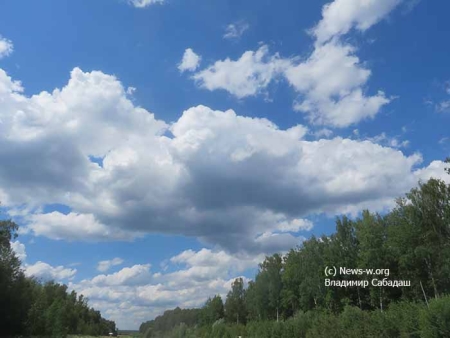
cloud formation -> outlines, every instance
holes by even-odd
[[[44,214],[34,214],[26,217],[30,224],[28,230],[55,240],[68,239],[73,241],[82,240],[96,241],[113,240],[130,240],[143,235],[137,232],[111,228],[99,222],[93,214],[83,214],[73,213],[65,214],[58,212],[52,212]]]
[[[115,258],[111,260],[106,260],[98,262],[97,269],[97,270],[101,272],[105,272],[109,270],[110,268],[114,266],[121,265],[124,261],[124,260],[118,257]]]
[[[181,63],[178,66],[179,71],[182,73],[186,71],[195,71],[198,67],[201,61],[201,57],[194,52],[191,48],[189,48],[185,50]]]
[[[283,130],[267,119],[239,116],[233,111],[216,111],[204,106],[193,107],[183,112],[178,120],[169,125],[144,109],[133,105],[118,79],[98,71],[88,72],[75,68],[67,85],[50,93],[44,92],[28,97],[23,94],[20,82],[12,80],[4,71],[0,71],[0,98],[3,103],[0,128],[0,185],[3,205],[13,210],[26,205],[31,214],[23,217],[28,222],[25,231],[55,239],[86,241],[111,240],[128,240],[150,233],[174,234],[195,237],[208,244],[218,246],[231,252],[267,253],[284,250],[302,242],[301,232],[310,228],[302,219],[312,214],[350,212],[371,205],[381,209],[391,205],[393,199],[416,184],[418,170],[422,178],[438,168],[418,167],[422,160],[420,154],[406,156],[396,149],[371,142],[339,138],[306,141],[308,129],[300,124]],[[72,211],[66,214],[60,212],[40,213],[40,207],[56,203],[68,206]],[[91,161],[92,157],[101,158],[101,164]]]
[[[211,91],[219,89],[225,90],[238,98],[242,98],[263,93],[271,81],[287,66],[287,62],[283,60],[276,54],[272,56],[269,53],[268,46],[263,45],[255,52],[251,51],[247,51],[237,60],[226,59],[217,61],[212,65],[196,73],[193,78],[201,87]]]
[[[182,252],[168,260],[171,272],[165,273],[151,273],[149,264],[126,267],[113,274],[101,275],[75,283],[69,283],[69,287],[89,298],[90,304],[115,321],[119,327],[138,327],[142,322],[150,319],[163,312],[176,306],[189,308],[202,306],[207,298],[218,294],[225,298],[233,279],[249,268],[253,268],[264,259],[263,255],[256,256],[240,255],[230,255],[223,251],[214,251],[207,249],[202,249],[198,251],[189,250]]]
[[[265,44],[256,51],[247,51],[237,60],[226,59],[218,61],[204,69],[197,72],[193,77],[201,87],[211,91],[220,89],[225,90],[239,99],[265,93],[269,84],[278,79],[285,78],[299,96],[293,108],[306,114],[310,123],[338,128],[345,127],[376,116],[384,106],[393,100],[380,90],[373,95],[366,95],[366,86],[372,71],[363,66],[356,54],[357,49],[339,38],[354,28],[363,31],[377,23],[397,7],[401,0],[370,0],[366,1],[352,0],[336,0],[323,7],[321,21],[310,31],[315,40],[313,53],[306,59],[299,57],[283,58],[277,53],[271,55]],[[238,30],[231,25],[230,36],[236,35]]]
[[[22,262],[24,262],[26,260],[27,256],[25,246],[24,244],[18,241],[13,241],[15,242],[11,242],[11,247],[13,251],[14,251],[16,255],[20,260]]]
[[[225,29],[225,33],[223,37],[224,39],[233,40],[237,40],[250,28],[249,24],[244,21],[237,21],[237,22],[229,24]]]
[[[148,264],[146,265],[135,265],[131,267],[126,267],[115,273],[108,275],[99,275],[92,279],[92,282],[96,285],[104,286],[125,285],[133,286],[136,285],[140,285],[147,282],[151,276],[150,273],[150,265]]]
[[[26,276],[29,277],[33,277],[45,282],[50,281],[55,281],[59,282],[73,279],[77,272],[77,270],[64,267],[65,266],[57,266],[55,267],[47,263],[40,261],[33,264],[28,264],[26,261],[27,257],[26,248],[24,244],[18,241],[14,241],[16,242],[11,242],[11,247],[17,257],[20,259],[22,267]]]
[[[1,59],[8,56],[12,53],[14,49],[12,41],[9,40],[5,38],[0,35],[0,59]]]
[[[160,4],[164,2],[166,0],[127,0],[129,4],[137,8],[145,8],[151,5],[156,4]]]
[[[332,39],[348,33],[353,27],[360,31],[365,31],[380,21],[402,2],[402,0],[336,0],[325,5],[322,10],[322,18],[318,24],[311,30],[316,39],[316,43],[320,45],[330,41]]]
[[[53,280],[57,281],[68,280],[72,279],[75,275],[77,271],[76,269],[65,268],[64,266],[59,266],[55,267],[43,262],[39,261],[34,264],[25,266],[25,275],[29,277],[34,277],[40,280],[45,281],[49,281]]]
[[[356,49],[349,45],[345,45],[338,42],[331,42],[324,45],[318,46],[307,60],[287,68],[285,74],[288,81],[297,91],[303,95],[300,101],[295,104],[294,109],[307,113],[311,123],[339,127],[344,127],[358,122],[367,118],[373,118],[379,111],[381,107],[391,101],[381,90],[377,95],[370,97],[364,96],[362,88],[367,82],[371,72],[361,66],[359,59],[354,53]]]

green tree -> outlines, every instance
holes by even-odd
[[[283,284],[282,280],[283,260],[279,253],[266,258],[259,266],[260,270],[256,277],[255,284],[258,295],[261,299],[262,297],[268,301],[264,302],[259,301],[258,305],[261,307],[267,307],[264,309],[260,309],[259,313],[264,313],[266,318],[279,320],[279,316],[281,304],[281,295]]]
[[[1,333],[5,335],[16,335],[24,332],[29,303],[29,285],[20,267],[21,263],[11,247],[11,241],[17,238],[17,234],[18,226],[13,222],[9,220],[0,221],[0,323]]]
[[[21,268],[21,264],[11,247],[11,241],[17,238],[18,225],[9,220],[0,221],[0,336],[5,337],[25,335],[26,336],[44,336],[63,337],[70,333],[77,334],[106,335],[110,332],[115,330],[115,323],[104,319],[99,312],[89,308],[86,300],[81,294],[78,298],[74,290],[69,295],[67,286],[51,282],[42,284],[31,278],[26,278]]]
[[[450,229],[448,225],[450,221],[450,186],[439,180],[431,179],[426,183],[420,183],[418,188],[412,189],[406,196],[397,201],[397,206],[388,216],[389,225],[388,246],[392,256],[398,257],[398,264],[399,274],[402,278],[417,281],[413,287],[403,291],[403,295],[408,299],[427,299],[431,297],[437,298],[450,287],[450,267],[448,263],[450,259]]]
[[[325,258],[326,266],[333,266],[337,269],[344,268],[356,268],[359,254],[359,248],[355,233],[356,231],[354,222],[344,215],[342,218],[336,220],[336,233],[331,236],[328,246],[326,248]],[[326,288],[327,295],[326,296],[329,309],[336,312],[342,311],[345,305],[358,305],[358,295],[353,288]],[[347,280],[354,279],[354,276],[348,275],[340,275],[341,280]]]
[[[244,282],[242,278],[237,278],[232,284],[232,289],[227,295],[225,306],[225,317],[228,322],[234,322],[238,324],[246,322],[247,312],[245,306],[245,295]]]
[[[377,214],[372,214],[366,210],[362,214],[362,218],[355,221],[355,233],[359,248],[359,253],[357,263],[357,267],[366,269],[390,269],[391,275],[395,267],[392,262],[387,253],[386,243],[387,237],[387,223],[384,218]],[[378,308],[382,311],[387,305],[387,299],[398,299],[400,292],[396,289],[392,292],[392,288],[388,289],[380,287],[370,287],[369,291],[365,288],[356,287],[358,301],[357,306],[361,309],[367,308],[369,309]]]
[[[421,315],[420,321],[422,334],[421,336],[425,338],[450,337],[450,297],[447,296],[440,299],[430,301],[430,307],[426,309],[422,310]]]
[[[201,316],[201,320],[203,325],[210,325],[214,323],[216,321],[222,318],[224,318],[224,305],[222,299],[218,294],[211,299],[210,297],[207,301],[202,309]]]
[[[267,300],[266,296],[261,289],[260,283],[257,284],[255,281],[249,281],[248,288],[247,286],[245,301],[247,312],[247,319],[250,321],[257,321],[261,320],[266,317],[264,311],[267,307]]]
[[[318,239],[313,236],[308,240],[303,242],[301,247],[295,250],[291,250],[285,257],[284,262],[284,270],[282,275],[283,287],[281,292],[281,296],[285,314],[289,316],[300,310],[305,311],[323,306],[324,298],[326,291],[324,285],[324,278],[323,271],[326,264],[325,259],[326,249],[329,245],[329,239],[324,236]]]

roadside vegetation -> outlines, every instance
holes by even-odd
[[[10,244],[17,236],[18,225],[11,221],[0,221],[0,337],[31,337],[35,336],[46,337],[64,337],[68,334],[76,334],[96,336],[109,334],[117,329],[114,322],[102,318],[100,312],[88,306],[87,299],[73,291],[69,293],[67,286],[52,282],[42,283],[32,278],[26,277],[21,267],[21,263],[12,249]]]
[[[346,216],[336,219],[336,232],[330,236],[313,237],[283,256],[276,254],[265,259],[254,279],[245,286],[242,279],[236,279],[224,301],[218,296],[208,299],[202,309],[185,310],[177,308],[141,325],[140,332],[145,338],[156,337],[195,337],[199,338],[232,337],[278,338],[305,337],[422,337],[427,338],[450,337],[450,186],[440,180],[430,179],[396,201],[396,208],[383,215],[364,211],[360,217],[352,220]],[[389,269],[389,275],[361,275],[339,274],[329,277],[324,275],[326,267]],[[334,286],[325,286],[326,278],[336,282]],[[378,280],[373,286],[372,279]]]

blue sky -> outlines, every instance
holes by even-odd
[[[381,213],[392,208],[394,198],[406,192],[419,181],[434,177],[445,179],[443,159],[450,154],[450,71],[448,65],[450,46],[447,42],[449,4],[444,1],[393,0],[275,1],[144,0],[52,1],[2,1],[0,5],[0,196],[3,218],[11,217],[21,226],[21,235],[13,245],[29,275],[61,281],[85,295],[104,316],[115,320],[120,328],[133,328],[169,308],[200,306],[208,296],[226,293],[234,277],[251,278],[264,255],[288,250],[310,236],[334,232],[334,217],[343,214],[357,215],[364,207]]]

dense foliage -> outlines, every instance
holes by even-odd
[[[380,337],[389,338],[407,337],[411,338],[420,337],[429,338],[450,337],[450,296],[430,300],[429,308],[422,302],[404,302],[392,303],[386,311],[363,311],[359,307],[345,306],[342,312],[336,314],[323,310],[314,310],[306,312],[298,312],[295,316],[283,321],[252,321],[244,325],[217,323],[211,326],[192,327],[182,324],[168,332],[144,335],[144,337],[191,338],[234,338],[240,336],[247,338],[321,338],[325,337],[334,338],[348,337],[353,338],[376,338]]]
[[[175,327],[179,326],[180,324],[192,326],[197,324],[201,319],[201,309],[180,309],[178,306],[176,309],[172,310],[165,311],[163,315],[156,317],[155,319],[141,324],[139,331],[142,333],[147,333],[148,337],[154,332],[166,332],[171,330]]]
[[[236,279],[225,301],[223,317],[212,310],[210,299],[201,311],[210,321],[202,321],[200,315],[195,322],[174,321],[163,329],[143,323],[140,331],[147,337],[234,337],[240,335],[246,337],[408,337],[450,337],[450,283],[450,186],[439,180],[432,179],[425,183],[421,183],[404,197],[397,200],[395,208],[384,216],[364,211],[359,219],[352,220],[344,216],[336,220],[336,232],[330,236],[313,237],[283,257],[277,254],[266,258],[254,280],[245,289],[242,279]],[[389,275],[378,276],[337,274],[331,277],[325,277],[325,267],[374,269],[389,269]],[[324,285],[327,278],[341,282],[368,280],[368,286],[356,285],[344,287]],[[394,281],[410,281],[410,286],[372,286],[372,279],[384,280]],[[164,316],[170,317],[172,313],[167,311]]]
[[[0,337],[28,336],[64,337],[68,334],[106,335],[116,330],[115,323],[101,317],[100,312],[88,307],[87,300],[81,295],[77,295],[75,291],[68,293],[67,286],[49,282],[43,284],[31,278],[27,278],[21,268],[20,262],[11,247],[10,242],[17,237],[18,226],[10,221],[0,221]]]

